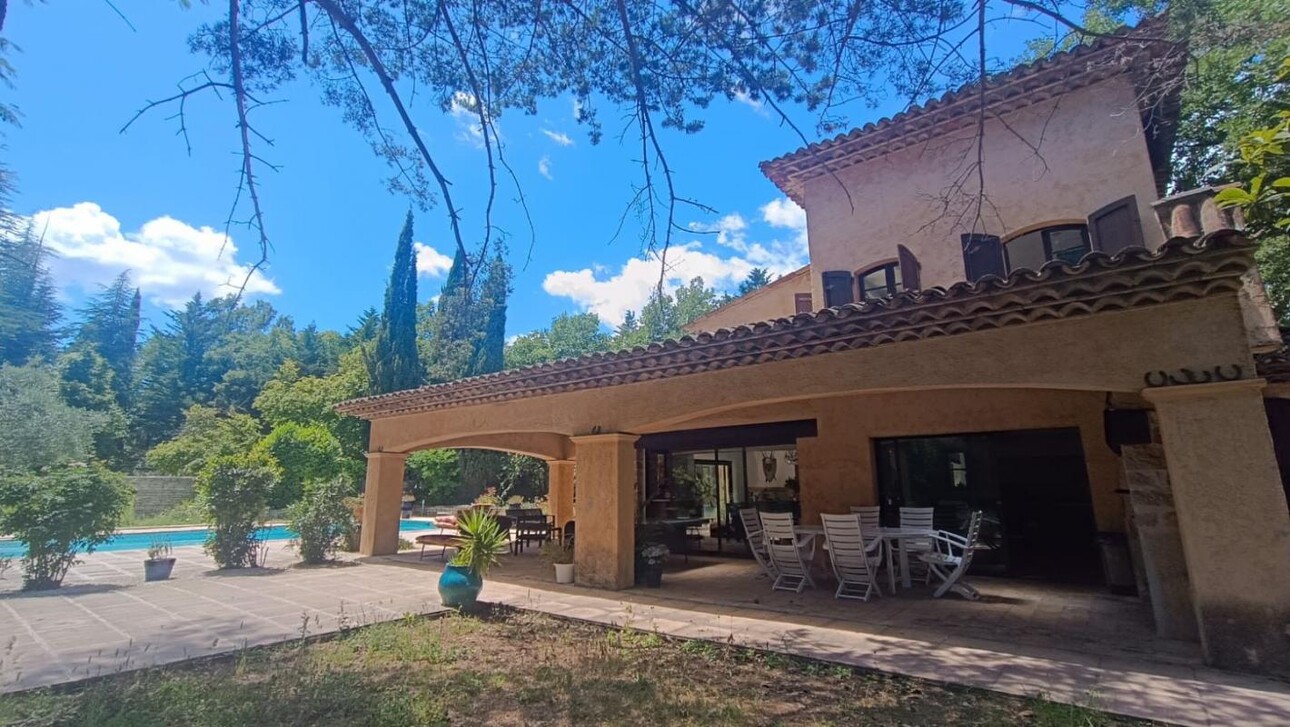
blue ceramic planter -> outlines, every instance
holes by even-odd
[[[443,605],[454,608],[470,607],[475,603],[482,588],[482,579],[468,568],[449,564],[445,568],[439,580],[438,589]]]

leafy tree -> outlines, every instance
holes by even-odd
[[[548,491],[548,469],[544,460],[521,454],[507,453],[500,468],[498,480],[498,496],[504,500],[517,495],[530,498]]]
[[[341,415],[333,407],[343,401],[365,395],[368,391],[367,372],[361,350],[353,350],[341,356],[336,373],[325,377],[301,376],[299,367],[292,361],[284,364],[274,378],[267,383],[255,401],[255,407],[269,426],[276,427],[288,423],[326,428],[341,446],[342,456],[341,467],[348,481],[359,481],[366,466],[364,454],[367,442],[366,421]]]
[[[93,436],[93,451],[96,458],[118,469],[125,469],[131,464],[127,417],[119,403],[115,383],[115,373],[109,363],[91,347],[76,347],[63,354],[58,361],[60,376],[60,394],[65,402],[75,408],[101,413],[104,417],[102,428]]]
[[[462,482],[458,451],[453,449],[431,449],[414,452],[406,460],[405,467],[408,474],[408,491],[419,500],[431,505],[453,505],[469,499],[461,490]]]
[[[29,226],[13,239],[8,234],[0,235],[0,364],[23,365],[34,359],[53,360],[58,348],[57,326],[62,316],[56,297],[56,291],[47,266],[48,252]]]
[[[252,451],[276,462],[280,472],[279,480],[268,496],[268,506],[275,509],[283,508],[300,499],[309,484],[333,479],[340,475],[342,451],[340,444],[325,427],[318,425],[305,426],[294,423],[285,423],[277,426],[255,446]]]
[[[469,262],[463,252],[458,251],[450,268],[431,318],[427,325],[428,333],[425,349],[425,364],[428,382],[438,383],[455,380],[469,375],[482,332],[477,320],[480,310],[476,304],[468,274]]]
[[[212,529],[204,547],[221,569],[253,567],[259,564],[260,546],[259,530],[267,515],[267,498],[276,485],[279,475],[275,464],[269,459],[255,455],[241,454],[216,457],[209,462],[198,475],[196,485],[197,498]]]
[[[476,375],[501,371],[504,365],[505,332],[507,305],[510,289],[510,268],[500,252],[495,255],[482,284],[478,298],[479,342],[468,375]]]
[[[225,414],[212,407],[195,405],[185,410],[183,427],[177,436],[156,446],[146,454],[146,462],[152,470],[173,475],[197,475],[212,459],[248,453],[261,438],[260,424],[250,415],[235,413]]]
[[[565,313],[556,317],[548,328],[520,336],[506,347],[506,368],[512,368],[604,351],[609,349],[610,337],[602,331],[600,319],[593,313],[569,314]]]
[[[28,471],[73,462],[84,462],[93,452],[94,436],[108,424],[107,416],[101,412],[89,411],[68,405],[61,396],[59,376],[52,369],[33,365],[18,367],[0,365],[0,470]]]
[[[91,350],[105,361],[112,371],[112,386],[118,406],[123,410],[129,408],[141,316],[141,297],[139,289],[131,286],[129,272],[122,272],[110,286],[104,286],[98,295],[91,299],[80,312],[82,319],[73,337],[73,347]]]
[[[315,323],[311,323],[298,332],[295,347],[297,353],[296,358],[303,375],[320,377],[334,373],[339,365],[339,359],[345,348],[345,340],[341,335],[333,331],[320,331]]]
[[[296,533],[295,543],[305,564],[323,563],[333,558],[343,539],[349,537],[354,528],[354,519],[344,500],[351,494],[348,485],[338,481],[325,481],[312,484],[306,489],[303,497],[289,507],[288,518],[289,527]]]
[[[737,291],[737,296],[742,296],[752,292],[769,284],[772,280],[767,269],[763,268],[753,268],[745,279],[739,285]]]
[[[385,393],[418,387],[423,383],[424,377],[416,343],[417,282],[416,263],[413,245],[412,214],[409,210],[397,245],[391,277],[386,289],[385,307],[376,341],[372,369],[372,382],[374,393]]]
[[[99,464],[84,465],[59,465],[40,472],[20,472],[0,473],[0,531],[14,536],[26,546],[27,551],[22,560],[24,590],[56,589],[81,553],[92,553],[97,546],[109,539],[131,507],[134,494],[122,475],[110,471]]]

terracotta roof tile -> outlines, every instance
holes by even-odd
[[[1075,265],[1053,260],[1038,271],[1017,270],[1005,278],[988,276],[976,282],[898,294],[890,298],[859,303],[669,340],[623,351],[592,354],[435,385],[347,401],[335,407],[341,412],[370,419],[624,384],[855,349],[1179,301],[1240,291],[1242,275],[1251,267],[1253,246],[1241,233],[1224,229],[1198,239],[1174,238],[1154,253],[1138,247],[1112,256],[1093,251]]]

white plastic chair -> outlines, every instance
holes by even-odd
[[[816,587],[809,574],[809,560],[803,558],[803,549],[813,550],[813,536],[799,537],[793,525],[791,513],[759,513],[763,529],[763,535],[771,561],[776,571],[776,576],[772,586],[772,590],[789,590],[800,594],[806,586]]]
[[[913,529],[930,530],[934,529],[934,508],[928,507],[900,507],[899,512],[899,524],[902,529]],[[921,555],[931,552],[935,549],[931,538],[901,538],[900,544],[905,556],[903,562],[908,564],[912,567],[916,562],[922,564]],[[924,573],[924,582],[930,581],[930,571]],[[924,563],[920,569],[927,571]]]
[[[972,601],[978,600],[981,596],[976,589],[963,581],[963,577],[970,566],[979,537],[982,515],[980,511],[972,513],[966,535],[959,535],[945,531],[938,531],[934,539],[936,547],[931,552],[920,555],[919,559],[928,566],[929,576],[934,575],[940,580],[940,584],[932,595],[938,599],[951,590]]]
[[[758,515],[758,511],[754,508],[741,508],[739,513],[745,532],[747,544],[756,561],[764,573],[772,579],[778,576],[777,570],[771,561],[765,540],[762,525]]]
[[[862,531],[865,535],[867,545],[869,541],[881,539],[879,534],[881,527],[881,514],[880,506],[852,506],[850,510],[852,514],[858,516]]]
[[[840,515],[820,514],[829,549],[830,559],[835,576],[839,583],[835,598],[852,598],[868,602],[871,595],[882,595],[875,577],[882,557],[882,542],[879,538],[867,541],[858,515]]]

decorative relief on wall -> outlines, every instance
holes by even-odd
[[[1149,388],[1155,388],[1232,381],[1240,380],[1245,377],[1245,368],[1237,363],[1228,365],[1218,365],[1211,368],[1198,369],[1182,368],[1172,371],[1161,370],[1144,373],[1144,383]]]

